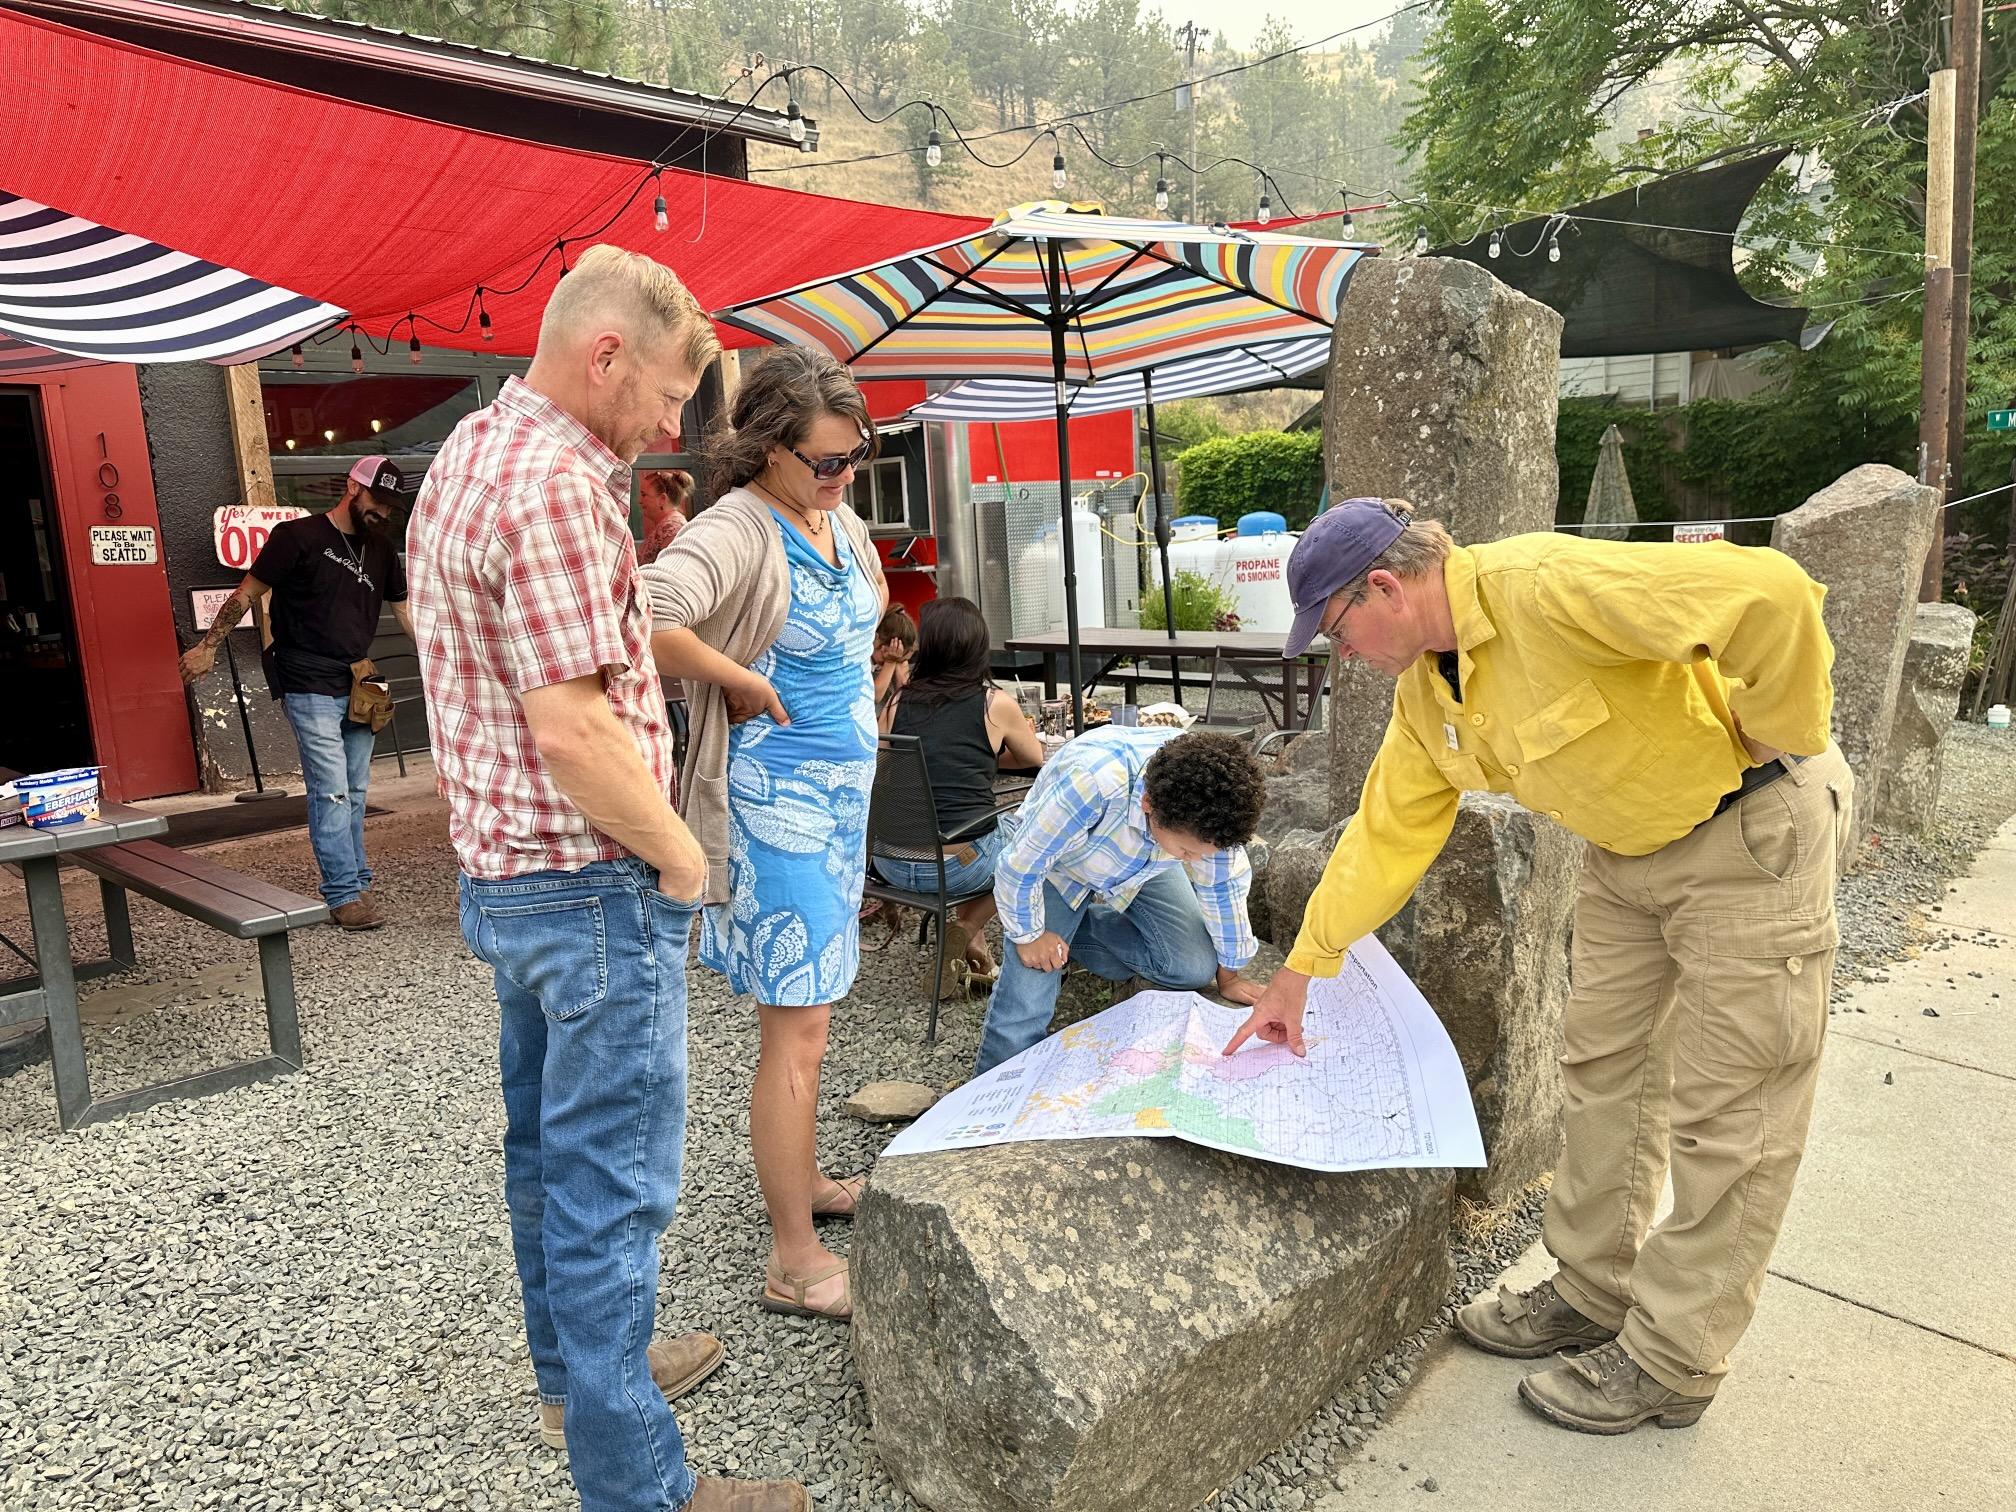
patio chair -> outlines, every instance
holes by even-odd
[[[1020,793],[988,815],[948,831],[941,830],[921,742],[916,736],[885,734],[880,737],[868,826],[870,867],[864,885],[864,895],[921,912],[919,943],[923,945],[931,928],[936,928],[936,951],[925,1044],[935,1043],[945,971],[946,922],[952,909],[987,892],[987,888],[953,895],[946,890],[945,846],[959,844],[1020,803]],[[911,892],[883,881],[872,868],[876,858],[934,864],[937,884],[932,892]]]

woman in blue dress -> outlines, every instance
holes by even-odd
[[[878,744],[870,662],[874,632],[886,606],[886,586],[869,534],[845,496],[856,467],[873,455],[876,432],[848,371],[823,354],[785,347],[750,365],[733,400],[728,430],[709,443],[730,491],[695,517],[647,572],[659,669],[685,679],[691,725],[680,807],[711,863],[700,959],[758,1002],[760,1049],[751,1105],[752,1149],[774,1236],[761,1303],[766,1309],[836,1319],[852,1316],[848,1268],[816,1238],[814,1217],[852,1217],[863,1179],[831,1180],[815,1159],[815,1113],[832,1003],[850,990],[859,962],[858,914],[865,868],[867,809]]]

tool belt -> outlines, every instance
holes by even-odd
[[[375,735],[392,719],[393,703],[388,682],[368,657],[350,664],[352,682],[347,717],[354,723],[368,726]]]

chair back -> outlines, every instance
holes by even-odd
[[[871,858],[929,862],[938,860],[941,853],[940,831],[921,739],[913,735],[884,734],[880,737],[868,819],[869,854]]]

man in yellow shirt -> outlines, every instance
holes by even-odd
[[[1287,571],[1297,616],[1286,654],[1297,655],[1317,633],[1398,680],[1390,721],[1353,815],[1310,902],[1297,943],[1225,1053],[1254,1036],[1303,1052],[1308,980],[1335,975],[1348,948],[1398,912],[1452,832],[1461,791],[1506,792],[1589,841],[1575,917],[1571,997],[1564,1014],[1565,1143],[1543,1229],[1558,1274],[1530,1290],[1474,1300],[1457,1315],[1462,1334],[1483,1350],[1537,1360],[1574,1345],[1583,1351],[1522,1380],[1520,1397],[1554,1423],[1596,1433],[1691,1425],[1706,1408],[1753,1313],[1803,1150],[1825,1025],[1836,935],[1835,866],[1849,835],[1854,778],[1830,736],[1832,648],[1820,616],[1824,590],[1783,554],[1722,544],[1636,544],[1532,533],[1466,549],[1399,501],[1356,499],[1332,507],[1298,541]],[[1674,1211],[1649,1227],[1671,1159]]]

